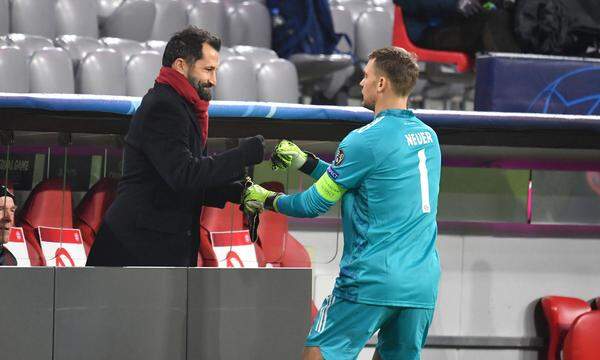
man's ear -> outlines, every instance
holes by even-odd
[[[182,58],[177,58],[173,63],[171,67],[181,73],[185,73],[186,71],[187,64],[186,63]]]
[[[380,76],[378,80],[377,81],[377,91],[379,92],[383,92],[388,84],[387,83],[387,79],[384,77]]]

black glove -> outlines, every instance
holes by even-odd
[[[255,136],[239,140],[238,148],[242,157],[243,165],[251,165],[258,164],[262,162],[264,158],[265,143],[263,135],[257,135]]]
[[[225,198],[227,202],[229,202],[237,204],[241,204],[241,201],[245,187],[242,181],[238,181],[227,184],[222,189]]]

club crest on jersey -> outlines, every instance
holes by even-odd
[[[344,160],[345,155],[342,149],[338,148],[338,149],[336,152],[334,162],[334,166],[338,166],[342,164]]]

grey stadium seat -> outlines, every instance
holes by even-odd
[[[11,0],[11,32],[16,33],[21,33],[31,35],[37,35],[54,38],[56,34],[55,17],[55,0]]]
[[[228,38],[230,46],[239,45],[247,45],[266,48],[271,48],[271,20],[269,12],[264,4],[254,1],[248,1],[236,5],[232,9],[227,11],[228,21]]]
[[[243,45],[239,45],[232,48],[238,54],[245,57],[253,63],[256,71],[264,63],[272,59],[277,59],[278,57],[277,53],[271,49]]]
[[[363,12],[357,20],[355,29],[356,39],[355,53],[359,60],[364,62],[368,62],[368,57],[371,51],[376,49],[391,45],[392,41],[393,23],[389,15],[380,8],[374,8]]]
[[[295,66],[289,61],[284,59],[271,59],[266,62],[258,69],[257,76],[258,100],[261,101],[291,103],[298,103],[299,99],[299,90],[298,77]]]
[[[60,48],[45,48],[35,52],[31,59],[29,66],[30,74],[30,92],[37,93],[66,93],[70,94],[74,93],[74,77],[71,59],[66,51]]]
[[[0,80],[0,92],[4,92],[25,93],[29,92],[29,71],[27,57],[26,53],[16,46],[3,45],[5,46],[0,46]]]
[[[89,53],[95,50],[106,47],[99,39],[88,37],[73,35],[63,35],[57,38],[54,41],[55,46],[62,48],[68,53],[75,67],[79,64],[82,59]]]
[[[221,63],[217,72],[217,85],[214,90],[214,96],[215,100],[228,100],[251,101],[257,101],[258,97],[257,81],[252,62],[243,57],[239,56],[237,57],[232,57]]]
[[[104,37],[115,37],[135,40],[138,41],[149,41],[156,13],[155,3],[150,0],[124,0],[115,9],[113,5],[107,6],[102,5],[106,3],[114,3],[114,1],[99,1],[100,7],[99,11],[100,17],[100,34]]]
[[[42,36],[34,35],[30,35],[18,34],[12,33],[14,34],[8,34],[6,38],[9,44],[15,45],[24,50],[28,57],[31,57],[35,51],[39,50],[45,47],[53,47],[53,42],[49,39]]]
[[[76,35],[98,38],[98,6],[96,0],[57,0],[55,9],[56,15],[56,31],[58,35]]]
[[[220,1],[210,0],[198,1],[192,8],[188,9],[188,21],[189,25],[193,25],[211,32],[221,37],[223,44],[228,46],[230,43],[226,35],[226,14],[225,7]]]
[[[9,0],[0,0],[0,36],[3,35],[8,34],[10,31],[10,21],[9,4]]]
[[[169,40],[176,32],[180,31],[186,27],[188,22],[188,18],[185,4],[177,0],[155,0],[156,14],[150,39],[157,40]]]
[[[341,5],[350,11],[353,21],[356,22],[361,13],[373,7],[368,1],[362,0],[337,0],[334,4],[332,1],[332,5]]]
[[[219,53],[220,53],[220,62],[222,62],[228,59],[229,58],[237,56],[241,56],[232,48],[226,47],[227,46],[222,46]]]
[[[352,52],[355,44],[354,40],[355,36],[355,32],[354,23],[351,12],[343,6],[337,5],[330,8],[335,32],[347,35],[351,45],[345,39],[341,39],[338,45],[337,50],[344,52]]]
[[[121,54],[113,49],[106,48],[99,49],[88,54],[82,61],[77,71],[76,82],[76,87],[77,93],[86,94],[119,95],[125,95],[126,91],[125,86],[125,68]]]
[[[167,42],[166,41],[156,40],[151,40],[141,44],[146,48],[149,50],[154,50],[160,53],[161,57],[164,53],[164,51],[166,47]]]
[[[144,96],[150,88],[152,88],[155,80],[161,67],[162,55],[156,51],[146,50],[138,54],[134,55],[126,65],[126,94],[129,96]]]
[[[99,40],[107,47],[114,49],[120,53],[123,57],[124,64],[126,64],[133,55],[137,54],[146,49],[143,44],[133,40],[118,38],[106,37]]]

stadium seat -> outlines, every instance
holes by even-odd
[[[115,1],[100,1],[101,6],[99,10],[100,18],[100,34],[104,37],[114,37],[134,40],[142,42],[150,39],[156,13],[155,3],[150,0],[126,0],[119,3],[117,7],[114,6]]]
[[[231,48],[224,46],[222,46],[219,53],[220,53],[220,62],[222,62],[232,57],[241,56],[237,53]]]
[[[59,35],[76,35],[98,38],[98,17],[97,2],[94,0],[57,0],[55,9],[56,15],[56,33]]]
[[[255,1],[248,1],[235,5],[232,9],[227,11],[228,21],[228,27],[229,45],[233,46],[238,45],[247,45],[266,48],[271,48],[271,20],[269,11],[265,5]]]
[[[162,59],[167,42],[166,41],[156,40],[151,40],[142,44],[145,48],[159,52],[160,53]]]
[[[89,53],[82,61],[77,69],[76,82],[76,92],[82,94],[121,95],[125,95],[126,91],[125,84],[125,68],[122,57],[116,50],[106,48],[99,49]]]
[[[392,44],[395,46],[401,47],[411,52],[415,53],[420,61],[446,64],[455,66],[457,72],[462,73],[466,72],[472,69],[473,65],[473,59],[464,53],[432,50],[417,47],[409,38],[403,16],[402,9],[398,6],[396,6],[394,15],[393,38]]]
[[[226,13],[225,6],[219,1],[199,1],[192,7],[188,9],[188,24],[207,30],[221,37],[224,45],[229,45],[230,43],[226,36]]]
[[[260,67],[257,71],[258,101],[290,103],[298,103],[300,95],[299,90],[298,75],[295,67],[290,61],[283,59],[271,59],[264,63]]]
[[[18,212],[15,219],[16,225],[23,228],[27,243],[32,266],[41,266],[45,265],[45,261],[37,235],[37,227],[42,226],[61,228],[73,228],[72,211],[72,194],[69,184],[63,189],[63,179],[48,179],[39,183],[31,192],[23,205]]]
[[[0,0],[0,36],[3,35],[8,34],[10,31],[10,19],[9,4],[9,0]]]
[[[330,9],[334,27],[335,32],[339,34],[345,34],[350,42],[350,44],[342,38],[338,44],[337,49],[342,52],[346,52],[350,53],[353,52],[353,48],[355,43],[355,30],[354,23],[351,12],[343,6],[339,5],[337,6],[331,6]]]
[[[43,49],[45,47],[53,47],[53,41],[45,37],[36,35],[30,35],[15,33],[10,33],[6,38],[9,44],[15,45],[24,50],[26,54],[29,58],[33,55],[35,51]]]
[[[175,33],[184,29],[188,23],[188,17],[185,4],[177,0],[155,0],[156,14],[150,39],[157,40],[169,40]]]
[[[388,14],[379,8],[372,8],[361,13],[356,22],[355,27],[355,52],[358,59],[366,64],[368,57],[372,50],[390,46],[392,42],[392,34],[393,24]]]
[[[63,35],[57,38],[54,41],[55,46],[62,48],[68,53],[76,69],[83,58],[89,53],[98,49],[104,48],[105,46],[101,41],[95,38],[73,35]]]
[[[152,87],[161,67],[162,56],[157,51],[145,50],[131,57],[126,66],[126,94],[129,96],[144,96],[148,91]]]
[[[143,44],[134,40],[120,38],[108,37],[104,37],[99,40],[107,47],[115,50],[121,54],[123,59],[125,65],[133,55],[137,54],[146,49]]]
[[[591,310],[590,305],[583,300],[576,298],[557,296],[547,296],[541,299],[542,308],[547,322],[549,333],[549,338],[547,352],[547,360],[559,360],[564,339],[572,323],[578,316]]]
[[[591,311],[581,315],[575,319],[569,330],[564,342],[562,357],[563,360],[598,360],[600,352],[600,311]]]
[[[74,211],[74,226],[81,231],[85,249],[87,255],[94,241],[104,215],[106,211],[112,203],[116,195],[118,180],[110,178],[102,178],[91,187]]]
[[[30,35],[37,35],[52,38],[56,37],[55,0],[11,0],[10,5],[10,23],[12,33],[20,33]]]
[[[257,47],[244,45],[238,45],[233,47],[233,50],[239,55],[244,57],[252,62],[256,71],[262,64],[272,59],[278,59],[277,53],[271,49]]]
[[[252,62],[241,56],[236,56],[228,59],[222,62],[217,71],[217,85],[214,90],[215,100],[228,100],[251,101],[257,101],[258,97],[257,81]]]
[[[353,22],[356,23],[358,19],[361,14],[369,9],[373,8],[373,5],[367,1],[361,0],[337,0],[333,2],[332,1],[332,5],[342,6],[349,10],[352,17]]]
[[[29,92],[29,68],[26,53],[17,46],[9,45],[0,45],[0,80],[0,92],[4,92],[25,93]]]
[[[31,59],[29,66],[30,70],[30,92],[35,93],[53,93],[74,94],[74,75],[72,62],[67,52],[61,48],[45,48],[35,52]]]
[[[208,207],[204,207],[200,221],[200,233],[199,266],[210,267],[217,267],[219,262],[225,260],[218,258],[213,248],[211,240],[211,234],[220,233],[247,231],[247,229],[244,225],[243,216],[238,204],[227,203],[223,209]],[[263,252],[259,245],[255,244],[256,255],[259,267],[264,267],[265,265]]]

